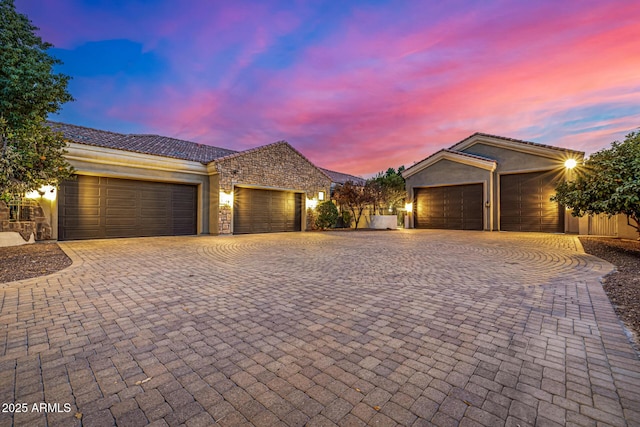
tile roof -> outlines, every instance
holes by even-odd
[[[138,134],[123,134],[56,122],[48,122],[53,129],[62,132],[67,141],[88,145],[154,155],[198,162],[207,164],[216,159],[236,153],[236,151],[193,142],[158,135]]]
[[[484,161],[495,163],[497,163],[498,162],[494,159],[474,154],[458,151],[450,149],[443,149],[439,151],[442,151],[471,158]]]
[[[124,134],[57,122],[49,121],[48,123],[53,129],[61,132],[68,141],[81,144],[173,158],[198,162],[205,164],[266,149],[266,148],[281,144],[285,144],[315,168],[315,164],[285,141],[280,141],[270,144],[260,146],[243,151],[237,151],[163,136],[147,134]],[[343,183],[348,180],[364,183],[364,179],[355,176],[319,168],[318,169],[334,182]]]
[[[448,148],[455,150],[455,147],[477,136],[481,136],[503,140],[538,147],[555,150],[563,152],[568,152],[577,154],[584,155],[584,153],[580,151],[559,147],[538,143],[506,137],[484,133],[477,132],[458,142],[450,147]]]
[[[367,181],[365,179],[352,175],[334,171],[322,168],[318,168],[331,178],[332,182],[336,183],[343,184],[348,181],[358,184],[363,184]]]

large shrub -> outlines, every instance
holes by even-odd
[[[321,203],[317,208],[316,226],[321,229],[326,229],[331,228],[335,226],[337,222],[339,214],[336,205],[331,201],[326,201]]]

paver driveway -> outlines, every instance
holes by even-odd
[[[131,239],[63,243],[62,247],[75,258],[73,267],[48,277],[11,283],[0,288],[0,402],[28,404],[28,412],[12,415],[8,404],[0,415],[0,425],[128,426],[145,425],[306,425],[540,425],[640,425],[640,364],[598,281],[612,266],[582,252],[576,237],[560,235],[411,230],[391,232],[292,233],[272,235]],[[33,411],[33,402],[60,403],[58,413]]]

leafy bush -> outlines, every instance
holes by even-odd
[[[333,202],[329,201],[325,201],[317,207],[317,217],[315,222],[317,227],[321,229],[325,229],[329,228],[334,227],[337,221],[339,215],[336,207]]]
[[[640,132],[636,131],[629,134],[623,142],[616,141],[611,144],[611,148],[601,150],[593,154],[577,169],[575,179],[560,182],[556,188],[556,193],[551,199],[572,209],[572,216],[579,216],[605,213],[609,215],[623,214],[627,216],[627,223],[638,231],[640,237]]]

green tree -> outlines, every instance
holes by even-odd
[[[380,172],[373,178],[368,181],[375,199],[374,206],[378,213],[382,215],[391,213],[396,214],[398,208],[402,207],[403,203],[406,198],[405,181],[401,174],[404,170],[404,166],[400,166],[397,171],[393,168],[389,168],[386,173]]]
[[[351,217],[355,222],[355,228],[358,228],[359,222],[365,209],[372,205],[375,199],[370,185],[360,185],[356,184],[351,181],[348,181],[343,184],[335,188],[333,196],[342,209],[347,208],[351,213]]]
[[[52,130],[46,123],[48,114],[57,112],[64,103],[73,100],[67,88],[70,77],[54,72],[54,67],[62,62],[46,53],[52,45],[44,41],[34,33],[38,30],[26,16],[17,12],[13,0],[0,0],[0,197],[5,198],[38,189],[42,185],[57,185],[72,174],[72,169],[63,157],[66,144],[61,134]]]
[[[551,199],[573,209],[572,215],[579,217],[588,214],[598,214],[602,213],[611,215],[622,214],[626,215],[628,223],[637,230],[640,236],[640,131],[635,131],[626,136],[624,142],[615,141],[611,144],[611,148],[604,149],[591,155],[574,173],[576,178],[559,183],[556,189],[556,194]]]

